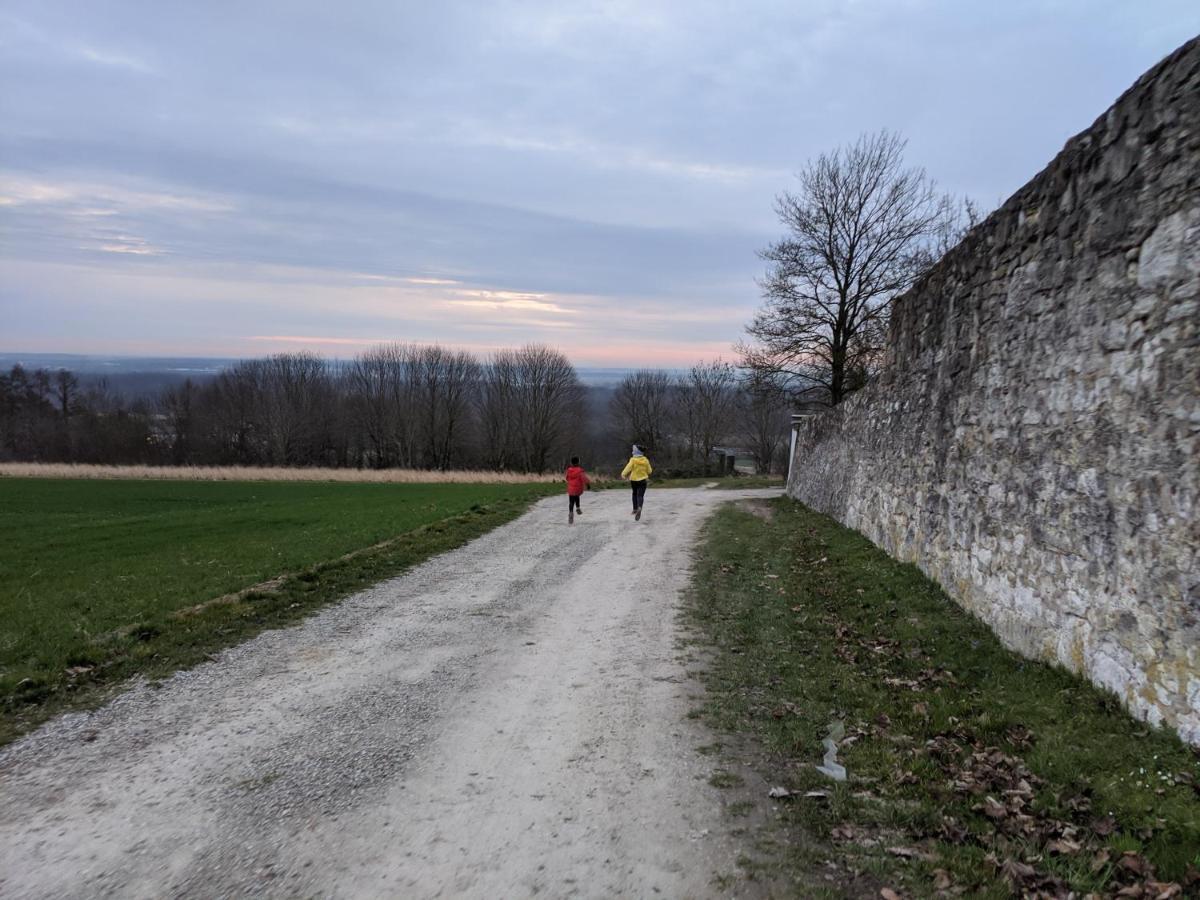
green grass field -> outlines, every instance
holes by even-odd
[[[0,481],[0,695],[0,743],[62,707],[96,698],[99,690],[136,673],[162,675],[265,628],[293,621],[319,606],[463,542],[519,514],[534,499],[562,489],[548,484],[373,484],[278,482],[194,482],[4,479]],[[278,582],[221,603],[207,603],[274,579]]]
[[[758,506],[759,515],[728,505],[711,520],[696,566],[693,614],[716,651],[705,677],[709,693],[702,714],[721,731],[754,736],[762,756],[750,764],[758,774],[797,793],[787,801],[758,800],[781,833],[765,837],[759,862],[764,875],[793,883],[801,896],[876,896],[887,886],[904,896],[1091,896],[1200,896],[1200,755],[1172,733],[1131,719],[1114,697],[1059,667],[1027,660],[1005,649],[993,633],[912,565],[898,563],[857,533],[789,499]],[[839,752],[850,779],[840,784],[817,772],[827,727],[842,720],[846,737]],[[813,874],[836,872],[841,888],[814,889]]]

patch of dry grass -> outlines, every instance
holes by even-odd
[[[0,478],[132,479],[139,480],[327,482],[426,484],[466,483],[471,484],[485,484],[553,483],[563,479],[560,473],[535,474],[483,471],[443,471],[400,469],[371,470],[363,469],[305,468],[230,466],[199,467],[195,466],[93,465],[81,464],[18,463],[0,463]]]

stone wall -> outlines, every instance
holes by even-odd
[[[1147,73],[1089,129],[1071,140],[1052,163],[971,234],[894,307],[885,374],[872,386],[799,427],[788,493],[863,533],[899,559],[912,561],[993,627],[1009,646],[1032,657],[1058,661],[1117,693],[1140,717],[1175,727],[1189,742],[1200,743],[1200,361],[1200,43],[1197,38]]]

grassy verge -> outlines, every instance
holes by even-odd
[[[520,514],[532,500],[559,490],[557,485],[432,485],[36,480],[0,480],[0,579],[0,743],[4,743],[56,712],[98,701],[131,675],[163,676],[266,629],[296,621],[321,606],[461,544]]]
[[[784,488],[784,480],[777,476],[745,475],[731,476],[694,477],[684,478],[663,478],[651,477],[649,486],[650,490],[658,489],[691,488],[712,485],[718,489]],[[600,490],[629,489],[628,481],[618,478],[593,478],[593,487]]]
[[[748,475],[705,477],[668,479],[658,482],[652,482],[652,486],[657,487],[675,488],[680,487],[700,487],[713,484],[719,489],[784,488],[783,478],[776,476]]]
[[[831,895],[1008,896],[1200,897],[1200,756],[1171,734],[1134,721],[1109,694],[1058,668],[1025,660],[1004,649],[987,627],[955,605],[913,566],[895,562],[857,533],[786,499],[748,510],[730,505],[710,521],[696,571],[691,614],[713,647],[704,715],[718,730],[755,737],[758,770],[790,795],[754,800],[775,812],[759,859],[746,865],[795,884],[811,883],[812,872],[825,873]],[[850,778],[838,784],[816,771],[829,725],[845,723],[838,752]]]

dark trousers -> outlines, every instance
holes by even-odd
[[[633,510],[636,510],[642,507],[647,486],[647,480],[644,479],[639,481],[631,481]]]
[[[576,510],[580,510],[581,512],[580,501],[581,495],[576,495],[568,494],[569,504],[569,512]]]

